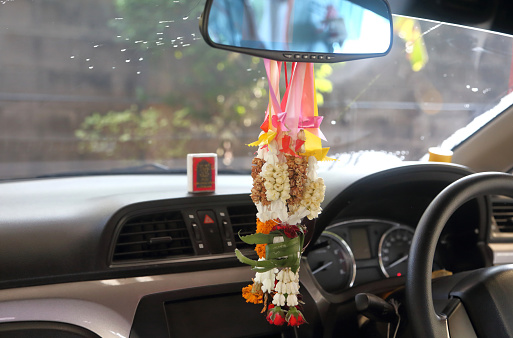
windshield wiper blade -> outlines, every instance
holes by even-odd
[[[70,177],[97,176],[110,175],[145,175],[149,174],[156,175],[183,175],[187,174],[187,170],[184,168],[171,168],[165,165],[158,163],[147,163],[140,165],[102,170],[75,171],[65,172],[59,172],[28,177],[11,179],[0,179],[2,181],[8,180],[29,179],[53,178]],[[218,175],[248,175],[252,172],[247,169],[236,169],[227,168],[218,170]]]
[[[147,163],[142,165],[118,168],[114,168],[107,170],[76,171],[68,172],[55,173],[39,175],[32,178],[47,178],[66,177],[89,176],[114,175],[139,174],[186,174],[186,169],[174,169],[158,163]]]
[[[226,168],[224,169],[219,169],[218,172],[219,175],[249,175],[251,174],[251,170],[249,169],[238,169]]]
[[[159,163],[147,163],[140,165],[121,168],[114,168],[110,170],[109,171],[109,172],[120,173],[131,173],[135,172],[137,173],[141,172],[145,173],[150,172],[167,172],[165,173],[173,172],[177,169],[173,169],[169,168],[169,167]],[[182,169],[178,169],[181,172],[185,170]]]

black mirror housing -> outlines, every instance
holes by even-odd
[[[321,3],[310,0],[207,0],[204,11],[200,19],[200,31],[206,43],[215,48],[281,61],[327,63],[338,62],[384,56],[391,50],[393,32],[390,6],[386,0],[334,0]]]

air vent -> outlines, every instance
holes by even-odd
[[[496,228],[499,232],[506,233],[513,233],[513,199],[506,197],[498,196],[492,197],[492,214],[496,224]]]
[[[257,211],[255,206],[251,204],[252,205],[245,205],[229,207],[227,209],[230,219],[232,226],[235,239],[235,244],[238,249],[251,248],[255,246],[244,243],[239,237],[239,230],[241,236],[251,234],[255,232],[256,228],[256,213]]]
[[[129,218],[123,224],[116,243],[112,261],[116,263],[137,260],[151,260],[175,258],[194,255],[194,251],[185,222],[180,211],[165,212],[142,215]]]

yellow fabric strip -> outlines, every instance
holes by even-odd
[[[337,159],[331,158],[326,156],[330,148],[328,146],[327,148],[323,148],[310,150],[306,150],[305,153],[301,153],[300,155],[308,157],[310,156],[314,156],[318,161],[334,161]]]
[[[321,139],[307,130],[305,129],[306,140],[305,145],[306,151],[310,151],[322,148]]]
[[[269,144],[276,136],[276,132],[271,130],[270,130],[266,133],[264,133],[259,136],[258,140],[247,145],[250,146],[259,146],[263,144]]]

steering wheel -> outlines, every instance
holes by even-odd
[[[468,315],[468,319],[463,325],[461,321],[452,325],[450,313],[437,314],[434,307],[431,274],[436,245],[444,226],[452,214],[462,205],[469,200],[482,195],[506,195],[513,196],[513,175],[501,173],[480,173],[465,177],[448,186],[433,200],[424,213],[415,232],[409,256],[406,290],[406,310],[415,337],[438,338],[452,336],[467,336],[469,332],[480,337],[513,337],[513,265],[494,266],[448,277],[452,279],[451,286],[444,291],[451,302],[461,304]]]

